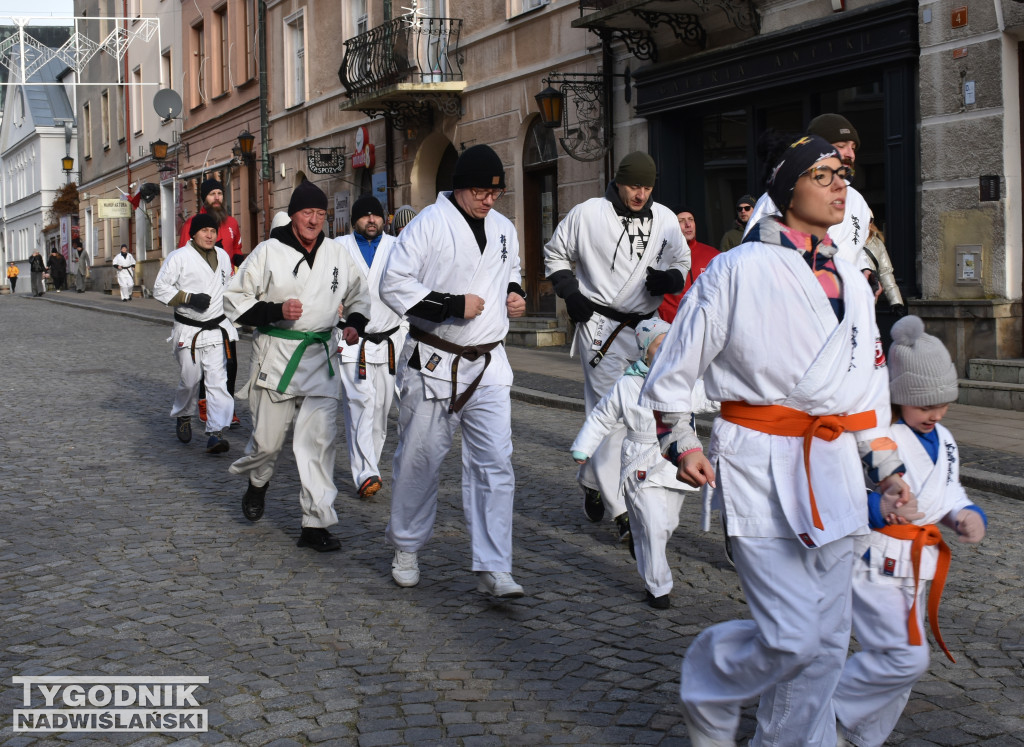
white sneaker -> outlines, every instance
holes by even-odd
[[[711,737],[694,725],[689,713],[684,705],[682,710],[687,728],[688,734],[692,747],[736,747],[736,740],[728,739],[724,740]]]
[[[509,572],[496,572],[483,571],[477,573],[478,582],[477,591],[483,593],[488,593],[495,597],[502,598],[518,598],[524,596],[524,588],[517,584]]]
[[[392,576],[396,584],[402,587],[411,587],[417,585],[420,579],[420,575],[417,556],[416,552],[404,552],[400,550],[396,550],[392,565]]]

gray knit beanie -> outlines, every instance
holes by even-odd
[[[955,402],[958,397],[958,377],[949,353],[942,342],[937,338],[926,333],[924,323],[919,316],[908,315],[893,325],[891,332],[893,341],[888,354],[891,403],[921,407],[935,406]]]

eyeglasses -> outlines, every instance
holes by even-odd
[[[808,175],[818,186],[827,187],[831,185],[835,177],[838,176],[845,181],[849,180],[852,175],[852,171],[849,167],[845,166],[835,169],[825,165],[818,165],[810,168],[803,172],[800,176]]]
[[[738,211],[747,212],[752,211],[752,206],[746,205],[740,205],[737,209]]]
[[[490,198],[495,201],[505,194],[506,189],[495,189],[473,188],[469,188],[469,190],[474,199],[481,201]]]

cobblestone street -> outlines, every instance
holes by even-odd
[[[268,493],[266,516],[254,525],[243,518],[240,506],[246,479],[226,472],[248,437],[248,410],[238,402],[243,428],[225,434],[232,446],[227,455],[207,456],[198,419],[192,443],[180,444],[168,413],[177,373],[165,325],[21,297],[0,296],[4,415],[0,466],[0,745],[56,744],[425,745],[689,745],[677,700],[679,664],[689,641],[710,623],[745,615],[745,604],[717,533],[699,533],[699,505],[690,501],[668,552],[677,577],[670,611],[651,610],[627,549],[616,540],[613,523],[588,524],[568,449],[584,415],[521,402],[513,402],[516,477],[515,574],[527,597],[500,603],[476,592],[461,509],[458,443],[445,463],[436,535],[420,556],[422,582],[415,588],[399,589],[390,578],[391,551],[382,538],[388,514],[393,426],[382,465],[385,488],[370,502],[360,502],[351,483],[340,415],[337,471],[340,552],[320,554],[295,546],[299,533],[298,480],[289,440]],[[1024,503],[1007,497],[971,491],[989,517],[989,535],[980,547],[963,546],[947,533],[954,557],[940,618],[943,634],[957,664],[933,647],[931,671],[917,686],[890,745],[1024,745]],[[209,732],[192,735],[85,733],[52,736],[13,733],[11,713],[22,701],[12,676],[53,675],[199,675],[211,678],[196,694],[209,713]],[[242,338],[239,380],[245,380],[250,344]],[[752,708],[741,725],[741,744],[753,733]]]

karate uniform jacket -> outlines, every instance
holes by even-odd
[[[367,265],[354,236],[352,234],[335,239],[345,250],[366,279],[369,295],[370,310],[369,319],[365,332],[370,333],[380,333],[396,327],[401,328],[391,335],[396,355],[400,355],[408,328],[408,324],[402,316],[396,313],[381,300],[379,286],[387,260],[396,242],[395,238],[387,234],[382,234],[375,253],[371,267]],[[364,345],[366,363],[388,363],[388,346],[386,340],[379,343],[361,339],[356,345],[346,345],[340,336],[340,329],[336,335],[337,348],[341,351],[342,362],[358,362],[360,347]]]
[[[769,435],[717,418],[714,424],[708,456],[716,470],[717,484],[710,507],[724,509],[731,535],[751,537],[797,537],[811,548],[851,534],[868,531],[863,471],[857,442],[887,435],[891,416],[887,370],[875,319],[873,294],[857,268],[839,258],[834,263],[843,281],[844,318],[838,322],[827,295],[799,251],[773,243],[747,242],[716,258],[683,298],[678,313],[652,367],[640,397],[640,404],[660,412],[689,414],[696,409],[695,383],[703,376],[707,397],[717,402],[742,401],[754,405],[781,405],[813,415],[846,414],[875,410],[877,427],[856,433],[846,432],[831,442],[813,438],[810,474],[824,530],[813,527],[801,438]],[[701,446],[693,432],[678,443],[679,453]]]
[[[615,385],[600,401],[587,417],[572,446],[571,451],[580,451],[590,456],[594,454],[608,433],[620,423],[626,426],[626,434],[622,444],[620,487],[634,495],[641,483],[677,489],[695,490],[676,478],[676,467],[662,457],[658,442],[653,412],[637,403],[645,379],[641,376],[626,373],[618,379]],[[703,396],[703,384],[698,380],[695,393],[696,412],[714,412],[718,406]]]
[[[346,314],[358,313],[368,318],[370,312],[367,287],[362,274],[343,247],[338,242],[325,238],[318,247],[312,268],[297,250],[273,237],[256,246],[233,276],[224,294],[224,310],[229,319],[235,320],[259,302],[280,303],[293,298],[302,302],[303,311],[299,320],[280,320],[272,326],[302,332],[323,332],[333,330],[338,320],[338,306],[343,303]],[[301,346],[301,341],[278,338],[257,331],[253,337],[252,367],[249,385],[268,389],[273,400],[302,395],[340,398],[339,382],[330,375],[329,355],[319,341],[307,347],[293,376],[284,393],[276,391],[293,353]]]
[[[683,237],[676,216],[665,206],[651,202],[652,224],[647,244],[642,254],[631,248],[623,227],[623,218],[617,214],[611,201],[604,197],[590,199],[573,207],[556,228],[555,233],[545,246],[545,275],[550,276],[559,270],[574,270],[581,292],[592,301],[622,312],[645,314],[655,310],[662,301],[663,296],[652,296],[646,289],[647,268],[662,270],[677,269],[685,279],[691,263],[689,248]],[[618,324],[596,312],[587,323],[593,340],[603,340]]]
[[[440,193],[435,203],[427,207],[404,229],[390,253],[378,286],[381,300],[397,314],[404,314],[433,291],[458,295],[473,294],[484,298],[485,310],[473,319],[449,318],[439,323],[412,316],[409,324],[460,346],[483,344],[504,340],[508,330],[506,302],[510,283],[521,284],[518,235],[512,222],[492,208],[484,222],[487,243],[482,254],[470,226],[445,193]],[[435,399],[451,398],[451,364],[457,356],[408,337],[406,341],[397,381],[399,388],[408,372],[407,363],[418,346],[421,374],[428,390]],[[479,385],[511,386],[514,377],[502,344],[490,351],[491,360]],[[457,374],[459,395],[465,390],[486,364],[482,354],[476,361],[460,359]]]
[[[950,431],[939,423],[935,426],[939,442],[938,459],[933,463],[924,446],[911,428],[899,422],[892,426],[892,437],[897,445],[907,471],[904,478],[918,502],[918,509],[926,515],[913,523],[919,525],[943,523],[954,527],[959,510],[973,505],[959,481],[959,457],[957,445]],[[868,563],[881,574],[913,579],[911,552],[912,541],[893,538],[873,530],[867,535],[857,538],[857,555],[865,557]],[[922,549],[920,567],[920,580],[934,579],[938,557],[938,547],[927,546]]]
[[[208,308],[201,312],[190,306],[180,305],[175,307],[176,314],[201,322],[206,322],[224,314],[223,305],[224,291],[231,277],[232,268],[229,257],[224,250],[216,247],[217,269],[212,268],[198,250],[193,247],[191,241],[169,254],[161,267],[153,286],[153,297],[166,305],[179,292],[208,294],[211,300]],[[225,336],[218,330],[202,330],[175,320],[169,340],[178,348],[191,348],[194,337],[197,347],[223,344]],[[238,334],[233,324],[225,318],[220,323],[220,328],[226,331],[229,340],[238,341]]]
[[[837,248],[836,257],[845,260],[861,270],[874,268],[874,264],[867,255],[865,245],[869,238],[869,229],[872,213],[862,195],[852,187],[848,186],[844,219],[840,224],[833,225],[827,233]],[[779,210],[766,192],[758,200],[744,231],[744,240],[754,225],[768,215],[779,215]]]
[[[113,265],[116,269],[116,271],[119,279],[122,272],[131,273],[133,272],[132,268],[136,265],[136,261],[133,256],[129,253],[123,257],[119,251],[112,260]]]

